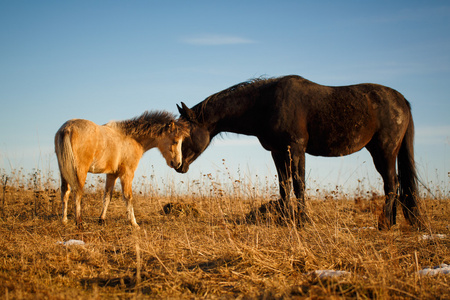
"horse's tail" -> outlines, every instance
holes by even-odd
[[[55,139],[55,150],[61,175],[64,179],[69,184],[72,189],[77,190],[79,186],[78,181],[77,170],[76,163],[71,143],[71,129],[64,125],[60,129],[56,134]]]
[[[414,157],[414,125],[412,116],[409,110],[410,117],[408,126],[399,151],[397,163],[398,163],[399,187],[399,199],[402,205],[403,213],[405,217],[411,225],[422,227],[424,224],[421,215],[418,191],[417,178]],[[409,103],[407,102],[409,107],[410,109]]]

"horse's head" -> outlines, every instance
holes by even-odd
[[[190,132],[189,136],[184,139],[182,146],[182,163],[180,167],[176,168],[176,171],[180,173],[185,173],[189,170],[189,165],[199,157],[202,152],[206,149],[210,142],[210,133],[206,127],[198,121],[197,117],[194,111],[190,109],[182,102],[182,107],[177,105],[181,118],[188,121],[190,125]]]
[[[177,170],[177,169],[181,167],[183,162],[182,159],[182,145],[183,141],[189,134],[189,125],[186,121],[182,120],[178,120],[176,121],[172,121],[166,125],[163,131],[163,137],[158,147],[160,151],[166,160],[167,165]]]

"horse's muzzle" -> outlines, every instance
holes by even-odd
[[[189,165],[185,164],[182,163],[178,168],[175,168],[175,170],[179,173],[186,173],[189,169]]]

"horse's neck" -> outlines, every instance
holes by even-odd
[[[206,125],[210,128],[212,135],[215,135],[221,132],[230,132],[247,134],[251,134],[247,125],[250,120],[246,117],[246,113],[254,107],[256,99],[253,97],[247,97],[243,96],[237,97],[229,96],[221,99],[217,99],[212,103],[206,103],[203,113],[200,116],[199,121]]]

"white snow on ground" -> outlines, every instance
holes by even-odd
[[[57,242],[57,244],[60,244],[65,246],[78,245],[85,245],[85,242],[80,240],[71,239],[65,242]]]
[[[441,264],[441,265],[435,267],[429,268],[425,268],[422,270],[418,271],[418,274],[424,276],[422,275],[427,275],[432,276],[440,274],[450,274],[450,265],[445,264]]]
[[[439,239],[443,239],[447,238],[447,235],[445,234],[424,234],[419,237],[419,240],[428,240]]]
[[[350,275],[351,273],[346,271],[334,270],[317,270],[307,273],[307,275],[313,275],[317,277],[322,279],[327,278],[338,277],[346,275]]]

